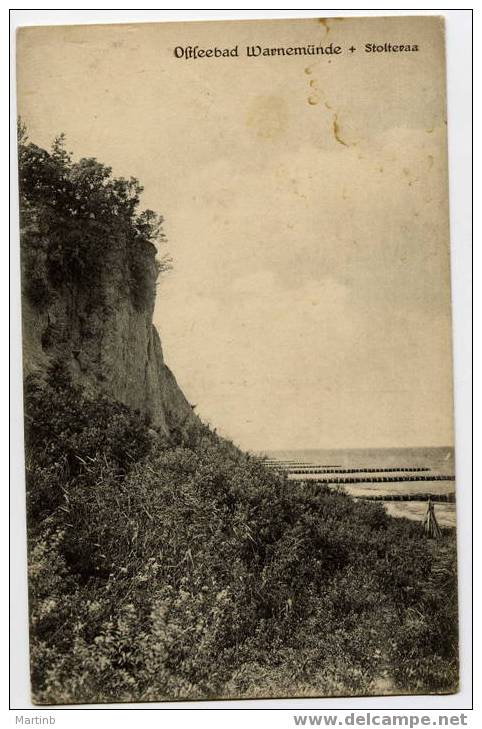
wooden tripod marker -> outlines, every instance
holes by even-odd
[[[431,499],[429,498],[427,507],[427,511],[424,519],[423,526],[426,535],[430,538],[441,538],[441,532],[440,528],[436,519],[434,505]]]

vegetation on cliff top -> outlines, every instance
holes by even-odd
[[[92,158],[83,158],[75,162],[66,150],[64,135],[57,136],[49,152],[29,142],[25,126],[19,122],[19,179],[22,258],[22,275],[24,291],[33,305],[40,307],[47,305],[57,289],[66,285],[90,287],[94,307],[102,304],[102,277],[104,266],[109,266],[109,253],[116,250],[120,243],[125,244],[127,265],[125,276],[134,306],[141,311],[154,305],[156,279],[159,273],[169,267],[169,257],[156,258],[156,245],[165,241],[162,229],[163,218],[151,210],[139,211],[140,196],[143,189],[136,178],[113,177],[111,168]]]

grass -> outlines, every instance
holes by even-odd
[[[457,684],[457,621],[454,533],[446,531],[440,544],[426,541],[417,524],[388,517],[381,504],[368,504],[309,482],[287,488],[286,479],[200,425],[178,438],[177,444],[151,436],[142,417],[115,403],[87,397],[56,372],[46,386],[30,381],[26,388],[32,686],[36,703],[139,701],[297,695],[363,695],[377,692],[382,685],[396,693],[430,693],[455,691]]]

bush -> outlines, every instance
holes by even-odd
[[[79,386],[73,386],[67,373],[61,366],[55,365],[50,372],[46,383],[31,375],[25,382],[26,420],[27,487],[29,514],[33,528],[37,520],[50,513],[56,508],[64,496],[67,484],[76,483],[83,487],[85,481],[95,482],[103,479],[105,472],[120,480],[129,469],[131,463],[145,455],[151,447],[152,439],[149,435],[147,417],[105,397],[93,399],[86,397]]]
[[[44,386],[30,382],[26,388],[32,681],[35,700],[40,703],[104,702],[251,696],[367,694],[376,691],[381,676],[388,677],[391,692],[453,691],[457,681],[456,597],[453,537],[447,533],[441,543],[426,542],[417,525],[388,517],[380,504],[361,502],[318,485],[292,484],[202,425],[190,424],[188,434],[179,430],[171,443],[153,438],[141,416],[115,403],[88,398],[57,371]]]
[[[153,306],[156,279],[159,273],[170,266],[167,258],[156,261],[156,244],[166,241],[162,229],[163,218],[151,210],[138,211],[142,187],[135,178],[113,178],[111,168],[92,158],[83,158],[75,163],[65,149],[63,134],[56,138],[49,152],[28,141],[25,128],[21,126],[19,136],[19,178],[22,263],[24,292],[34,306],[45,307],[53,290],[66,286],[83,285],[90,292],[92,307],[103,307],[102,276],[119,247],[125,245],[127,249],[127,269],[125,273],[134,307],[142,311]],[[39,260],[44,263],[39,269]]]

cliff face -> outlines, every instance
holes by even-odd
[[[75,162],[65,149],[63,135],[57,137],[49,152],[28,141],[25,127],[19,124],[19,172],[24,376],[35,373],[42,378],[52,364],[60,362],[69,370],[73,381],[92,394],[101,393],[151,417],[152,425],[167,435],[196,417],[164,361],[160,339],[152,323],[157,277],[163,265],[157,261],[154,241],[163,240],[161,216],[150,210],[138,210],[142,185],[134,178],[113,178],[111,169],[93,158],[83,158]]]
[[[111,238],[103,250],[102,259],[97,262],[95,281],[74,282],[60,278],[54,285],[46,272],[51,242],[37,231],[32,235],[31,225],[27,238],[35,241],[34,259],[23,261],[23,282],[31,280],[34,268],[37,283],[42,282],[42,301],[38,302],[24,287],[23,304],[23,337],[24,375],[34,373],[41,375],[55,360],[62,360],[71,372],[73,381],[80,384],[90,393],[101,392],[152,417],[152,425],[168,435],[172,427],[181,426],[194,416],[190,405],[179,388],[173,375],[165,363],[159,335],[152,323],[154,295],[149,294],[141,307],[137,302],[128,283],[132,268],[132,251],[127,240],[122,236]],[[153,293],[156,274],[154,246],[135,252],[143,266],[144,276],[151,284]],[[31,270],[24,271],[27,264]]]

